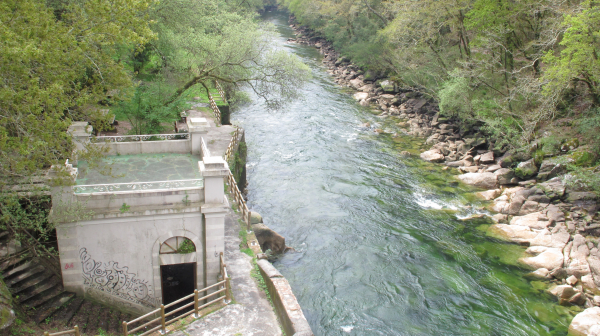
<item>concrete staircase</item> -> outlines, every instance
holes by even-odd
[[[48,269],[24,250],[19,243],[10,237],[7,232],[1,232],[0,237],[0,273],[12,295],[16,310],[21,311],[38,325],[40,329],[52,332],[66,330],[78,325],[83,335],[95,335],[102,334],[99,329],[103,331],[105,335],[121,335],[121,321],[136,318],[76,296],[74,293],[64,291],[61,278]]]

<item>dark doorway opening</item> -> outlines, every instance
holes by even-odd
[[[196,263],[181,263],[183,264],[163,265],[161,267],[161,276],[163,299],[163,304],[166,305],[193,293],[196,288]],[[193,297],[167,308],[165,312],[170,312],[191,302],[193,302]],[[174,316],[180,315],[193,309],[193,304],[191,306],[178,312]]]

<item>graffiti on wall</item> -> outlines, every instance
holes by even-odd
[[[91,288],[136,304],[153,308],[157,306],[158,300],[152,296],[151,286],[145,281],[137,278],[136,273],[130,273],[127,266],[119,267],[118,262],[111,261],[104,263],[95,260],[90,256],[85,248],[80,248],[80,258],[82,265],[82,273],[85,287]]]

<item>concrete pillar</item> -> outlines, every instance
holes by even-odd
[[[188,117],[186,121],[188,128],[190,136],[191,146],[191,154],[196,155],[203,155],[201,148],[201,137],[206,134],[207,134],[208,130],[207,130],[210,126],[206,118]]]
[[[227,163],[220,157],[204,157],[203,161],[199,162],[200,169],[204,179],[205,204],[203,205],[201,210],[204,215],[205,249],[206,285],[209,286],[217,282],[217,278],[220,273],[220,253],[224,251],[224,232],[225,218],[229,205],[224,193],[224,179],[229,175],[229,169]]]
[[[67,131],[72,137],[74,142],[75,146],[74,152],[71,157],[71,164],[77,166],[78,161],[77,156],[77,152],[81,151],[85,151],[85,147],[90,141],[90,137],[94,128],[86,122],[73,122],[69,127]]]
[[[64,166],[60,165],[52,166],[47,176],[51,187],[52,208],[50,218],[54,223],[56,227],[60,264],[64,289],[79,295],[83,295],[83,283],[81,275],[81,265],[79,255],[79,248],[77,242],[77,226],[73,223],[68,223],[76,219],[71,217],[75,216],[80,209],[76,203],[73,193],[73,188],[71,184],[77,177],[78,169],[73,167],[68,159]]]

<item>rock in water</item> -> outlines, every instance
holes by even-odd
[[[444,155],[437,149],[432,149],[427,151],[420,154],[420,157],[424,160],[432,162],[443,162],[444,160]]]
[[[251,211],[251,224],[256,224],[263,223],[263,219],[261,215],[257,212],[253,211]]]
[[[273,253],[283,253],[286,247],[285,244],[285,238],[276,232],[265,225],[261,223],[257,224],[253,224],[252,228],[259,243],[263,252],[265,252],[270,249]]]

